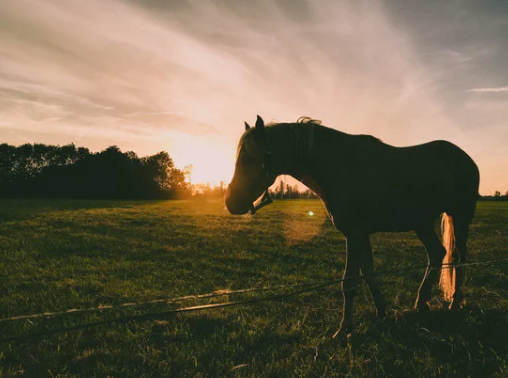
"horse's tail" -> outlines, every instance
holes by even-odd
[[[443,264],[441,272],[440,283],[445,299],[451,301],[454,292],[455,282],[455,270],[451,265],[453,262],[453,254],[455,247],[455,236],[453,219],[450,215],[443,213],[441,222],[442,236],[442,241],[446,250],[446,254],[443,260]]]

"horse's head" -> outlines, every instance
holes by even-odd
[[[232,180],[228,187],[225,202],[227,208],[230,213],[239,215],[247,213],[250,209],[253,213],[255,210],[253,203],[262,195],[275,180],[276,176],[273,171],[271,161],[271,148],[265,127],[264,122],[261,117],[257,116],[256,124],[253,129],[245,122],[245,131],[240,140],[237,150],[237,155],[234,175]]]

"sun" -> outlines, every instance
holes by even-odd
[[[220,185],[221,181],[227,184],[232,178],[235,164],[235,148],[226,143],[214,140],[204,140],[200,138],[199,140],[194,139],[191,143],[180,144],[178,149],[175,153],[175,162],[179,165],[192,165],[192,170],[189,181],[193,184],[204,184],[208,183],[213,186]]]

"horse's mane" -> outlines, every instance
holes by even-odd
[[[304,123],[321,125],[322,123],[322,121],[320,120],[310,118],[312,117],[305,116],[299,117],[296,123]]]
[[[322,124],[321,120],[317,120],[307,116],[302,116],[294,123],[284,123],[284,124],[288,126],[289,137],[293,142],[295,146],[298,161],[303,164],[307,163],[314,145],[314,126]],[[265,125],[270,126],[282,125],[283,123],[271,122]]]
[[[319,120],[313,119],[310,117],[306,116],[302,116],[297,119],[296,124],[308,124],[321,125],[323,121]],[[266,126],[274,126],[280,124],[279,122],[272,122],[274,121],[267,123]]]

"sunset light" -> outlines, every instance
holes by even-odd
[[[175,147],[174,160],[182,165],[192,165],[191,178],[191,183],[198,184],[204,184],[208,183],[213,186],[218,185],[222,182],[227,184],[233,175],[235,160],[235,145],[224,143],[217,141],[212,141],[199,138],[195,138]]]
[[[508,377],[508,1],[495,0],[422,1],[409,0],[0,0],[0,377],[303,377]]]

